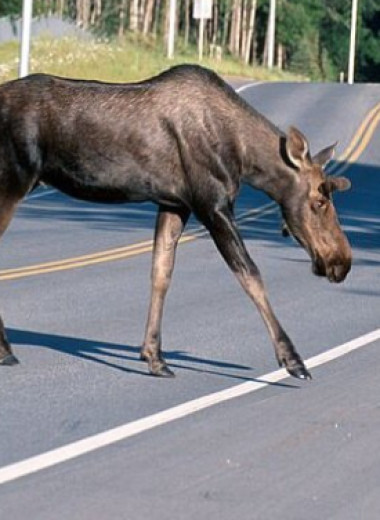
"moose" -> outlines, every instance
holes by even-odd
[[[234,204],[242,183],[263,191],[279,205],[288,231],[310,255],[314,274],[325,277],[331,282],[342,282],[350,270],[352,258],[350,245],[339,224],[332,198],[333,191],[350,189],[350,181],[343,177],[326,176],[323,168],[333,156],[336,144],[328,147],[311,157],[308,141],[294,126],[284,133],[247,103],[214,72],[196,65],[179,65],[145,81],[121,84],[59,78],[51,75],[37,74],[3,84],[0,88],[0,232],[4,232],[19,202],[40,183],[49,185],[73,197],[93,202],[116,203],[151,201],[158,206],[153,255],[150,305],[141,356],[148,364],[149,372],[155,376],[170,377],[174,375],[164,359],[161,346],[161,324],[165,297],[171,280],[177,244],[191,213],[206,227],[225,261],[258,309],[269,332],[279,365],[284,366],[290,375],[303,379],[311,378],[309,371],[273,312],[258,269],[248,253],[234,218]],[[0,365],[9,366],[19,363],[7,339],[3,323],[0,317]]]

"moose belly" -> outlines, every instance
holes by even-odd
[[[70,196],[75,198],[92,202],[115,203],[151,201],[176,205],[177,196],[170,180],[159,177],[134,161],[124,161],[119,164],[112,161],[105,161],[100,159],[96,161],[74,161],[60,160],[56,156],[53,162],[47,163],[43,171],[41,180]]]

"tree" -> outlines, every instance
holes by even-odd
[[[351,0],[277,0],[276,41],[277,63],[280,68],[289,68],[317,79],[337,79],[339,72],[347,70],[350,30]],[[105,35],[123,38],[128,31],[137,34],[159,36],[165,40],[168,27],[168,10],[169,0],[34,0],[34,14],[49,15],[53,13],[70,18],[85,29],[91,29]],[[225,52],[229,52],[246,63],[265,62],[269,0],[213,0],[213,17],[206,25],[207,42],[222,46]],[[357,41],[356,77],[360,81],[380,81],[380,0],[359,0],[360,8]],[[198,24],[191,16],[194,0],[177,0],[177,33],[186,45],[196,45]],[[21,14],[23,0],[0,0],[0,16],[16,16]]]
[[[358,35],[357,70],[356,78],[360,81],[380,82],[380,0],[364,0],[361,5],[360,15],[360,21]]]
[[[250,60],[252,43],[253,43],[253,39],[255,24],[257,4],[257,0],[251,0],[251,3],[249,15],[249,19],[247,31],[247,35],[245,51],[244,58],[245,63],[248,64]]]
[[[21,13],[22,7],[22,0],[1,0],[0,5],[0,16],[8,16],[17,15]]]

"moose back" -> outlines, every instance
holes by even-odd
[[[270,306],[258,268],[248,254],[234,219],[234,204],[242,182],[264,191],[278,203],[288,230],[310,255],[313,273],[334,282],[343,281],[351,267],[351,249],[338,221],[332,199],[332,191],[349,189],[348,179],[327,177],[322,169],[334,154],[334,144],[311,157],[308,142],[301,132],[292,126],[285,134],[246,103],[217,74],[198,66],[181,65],[140,83],[116,84],[66,79],[40,74],[0,85],[0,232],[4,232],[18,204],[24,196],[42,182],[78,199],[114,203],[152,201],[158,205],[152,272],[152,287],[150,305],[141,356],[148,364],[150,373],[159,376],[173,376],[161,352],[161,325],[164,302],[173,270],[176,246],[191,212],[206,227],[224,259],[259,310],[272,340],[278,363],[296,377],[309,378],[310,374]],[[19,362],[13,353],[0,317],[0,364],[10,366]]]

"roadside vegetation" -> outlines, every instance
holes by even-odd
[[[83,40],[72,37],[57,39],[46,37],[38,38],[32,41],[30,64],[30,73],[43,72],[62,76],[118,82],[134,81],[152,76],[173,65],[180,63],[199,63],[196,49],[191,47],[179,50],[173,60],[166,58],[164,48],[148,40],[131,35],[115,40]],[[213,69],[222,75],[254,78],[256,80],[272,80],[295,81],[308,79],[300,75],[296,75],[275,69],[271,71],[263,67],[246,65],[232,56],[228,56],[220,62],[206,56],[201,64]],[[0,45],[0,82],[16,78],[18,73],[18,59],[19,47],[16,41]]]
[[[277,0],[276,16],[275,63],[277,69],[303,75],[315,80],[337,81],[341,72],[346,76],[348,61],[352,0]],[[161,65],[168,38],[170,0],[34,0],[34,17],[53,16],[73,22],[78,27],[97,36],[123,40],[125,36],[132,35],[150,42],[152,54]],[[243,74],[246,69],[243,64],[253,67],[268,64],[269,26],[268,22],[269,0],[212,0],[211,19],[206,20],[204,31],[204,52],[207,56],[212,48],[222,59],[223,65],[216,64],[215,68],[225,67],[232,68],[233,73]],[[357,81],[380,81],[380,0],[359,0],[356,71],[355,77]],[[193,10],[196,0],[176,0],[176,47],[177,61],[183,61],[186,56],[192,61],[199,36],[199,20],[193,18]],[[22,0],[0,0],[0,16],[20,17]],[[136,72],[141,65],[140,54],[147,60],[146,46],[139,53],[134,53]],[[231,65],[238,60],[242,65]]]

